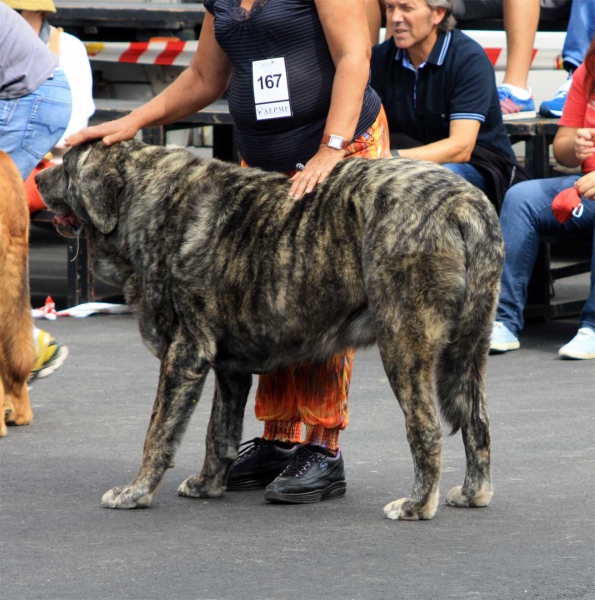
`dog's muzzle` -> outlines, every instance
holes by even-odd
[[[53,219],[53,224],[59,233],[65,237],[79,237],[84,227],[76,215],[72,212],[64,215],[55,215]]]

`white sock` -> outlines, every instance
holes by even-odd
[[[516,97],[523,100],[529,99],[532,94],[531,88],[527,89],[518,87],[510,84],[502,84],[498,87],[506,88]]]

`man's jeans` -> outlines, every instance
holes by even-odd
[[[592,39],[595,32],[595,0],[573,0],[562,55],[565,70],[573,70],[580,66],[583,61]]]
[[[485,192],[485,180],[479,171],[469,163],[444,163],[442,166],[462,177],[470,183]]]
[[[504,323],[509,330],[516,334],[524,327],[523,312],[527,297],[527,288],[537,256],[540,234],[548,234],[572,237],[578,235],[595,237],[595,202],[583,197],[582,202],[584,209],[581,218],[574,217],[563,224],[555,219],[551,207],[554,197],[560,192],[573,186],[580,176],[568,176],[522,182],[509,189],[505,196],[500,217],[505,246],[505,261],[501,284],[501,292],[497,311],[496,320]],[[590,294],[581,314],[581,326],[595,329],[595,254],[591,262],[591,271]]]
[[[66,77],[62,69],[57,69],[52,77],[30,94],[14,100],[0,100],[0,149],[8,153],[17,166],[24,180],[40,161],[57,143],[67,128],[71,112],[71,91]]]

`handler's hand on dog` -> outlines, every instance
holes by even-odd
[[[128,116],[96,126],[88,127],[68,137],[64,143],[68,146],[78,146],[86,142],[97,139],[102,139],[104,145],[109,146],[117,142],[132,139],[140,129],[136,122]]]
[[[318,183],[324,182],[328,177],[333,168],[344,158],[345,152],[342,150],[336,150],[322,145],[319,150],[307,163],[303,171],[298,171],[290,180],[292,186],[289,192],[289,196],[299,200],[305,193],[310,193]]]

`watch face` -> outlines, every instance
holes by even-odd
[[[328,144],[329,147],[339,150],[342,149],[342,145],[344,140],[342,137],[334,135],[330,135],[330,138]]]

